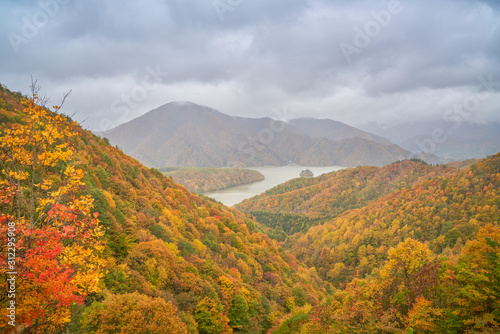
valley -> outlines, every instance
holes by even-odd
[[[26,306],[18,309],[19,330],[36,327],[46,333],[105,333],[118,328],[132,328],[136,332],[146,328],[151,332],[207,334],[224,333],[290,333],[321,334],[331,332],[378,332],[403,333],[411,330],[456,333],[473,330],[489,333],[498,332],[498,308],[500,275],[497,264],[500,257],[500,153],[483,159],[436,166],[416,158],[392,162],[383,166],[335,167],[308,167],[297,165],[256,167],[257,172],[225,169],[185,168],[167,168],[162,172],[182,174],[186,184],[200,185],[209,180],[266,178],[243,187],[266,185],[254,195],[231,208],[209,197],[194,194],[155,168],[149,168],[68,118],[36,105],[37,97],[24,98],[3,88],[0,92],[1,142],[1,218],[3,233],[7,236],[10,221],[16,220],[16,238],[20,264],[16,301]],[[40,223],[31,226],[29,212],[36,214]],[[298,177],[304,169],[310,169],[315,177]],[[26,172],[14,172],[20,166],[36,177],[28,178]],[[6,277],[7,268],[2,266],[2,277]],[[29,142],[33,132],[38,141]],[[0,284],[5,288],[9,283],[4,279]],[[43,293],[34,296],[32,289]],[[36,208],[30,212],[29,202]]]
[[[41,1],[0,1],[0,82],[0,334],[500,334],[500,0],[338,1],[308,0],[79,1],[45,0]]]
[[[251,184],[244,185],[213,192],[204,193],[203,195],[213,198],[228,206],[232,206],[246,199],[260,194],[266,191],[291,179],[299,178],[300,172],[305,168],[304,166],[290,165],[285,166],[272,166],[252,167],[252,170],[257,171],[266,177],[264,180]],[[327,167],[320,166],[310,167],[310,166],[306,167],[312,170],[315,175],[319,175],[341,169],[344,167],[335,166]]]

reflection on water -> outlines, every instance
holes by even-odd
[[[315,176],[345,168],[339,166],[317,167],[290,165],[285,166],[275,166],[253,167],[247,168],[259,171],[265,176],[265,180],[250,184],[233,187],[214,192],[205,193],[204,195],[215,199],[228,206],[232,206],[246,199],[262,193],[271,188],[287,181],[291,179],[299,177],[300,171],[307,169],[311,170]]]

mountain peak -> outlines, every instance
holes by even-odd
[[[167,105],[171,105],[177,107],[203,107],[208,108],[207,106],[201,105],[198,104],[191,101],[172,101],[172,102],[165,104]]]
[[[194,102],[190,101],[184,101],[186,100],[182,101],[172,101],[162,105],[157,108],[152,110],[158,110],[158,109],[162,110],[167,109],[185,109],[200,110],[202,110],[200,109],[218,111],[205,105],[198,104]]]
[[[291,160],[303,165],[327,165],[356,166],[362,164],[383,165],[409,157],[411,153],[390,145],[389,141],[333,120],[329,122],[311,119],[284,124],[275,129],[276,125],[271,118],[255,118],[233,117],[212,108],[187,101],[174,101],[163,105],[130,122],[119,126],[103,134],[114,144],[118,145],[127,153],[149,166],[158,167],[173,166],[223,167],[234,162],[244,166],[275,165],[282,165]]]
[[[205,105],[201,105],[190,101],[173,101],[162,105],[152,110],[137,118],[137,119],[146,118],[164,118],[166,117],[170,119],[172,117],[180,121],[182,119],[187,122],[191,121],[194,119],[200,119],[203,117],[217,117],[217,118],[225,116],[230,117],[222,113],[216,109],[209,107]]]

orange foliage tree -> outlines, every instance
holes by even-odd
[[[62,115],[50,111],[42,106],[46,101],[38,96],[36,81],[32,86],[32,97],[23,99],[24,108],[22,124],[3,124],[0,128],[0,195],[1,199],[0,228],[0,274],[1,298],[3,306],[0,312],[3,319],[9,319],[7,324],[2,323],[1,329],[6,332],[22,329],[30,333],[42,332],[47,333],[55,331],[70,320],[70,306],[74,303],[82,303],[89,293],[100,291],[99,282],[102,275],[103,262],[101,254],[104,248],[103,231],[99,224],[96,213],[92,214],[93,198],[79,195],[83,171],[74,167],[74,154],[68,142],[74,135],[72,122]]]
[[[86,333],[104,334],[117,333],[124,334],[149,333],[188,334],[187,327],[176,313],[176,308],[170,301],[168,302],[161,298],[153,298],[136,292],[134,293],[119,295],[109,294],[102,303],[95,303],[85,310],[83,323]]]

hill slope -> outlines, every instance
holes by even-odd
[[[237,209],[254,215],[258,221],[270,227],[279,229],[288,234],[304,231],[313,224],[319,224],[337,216],[348,210],[362,207],[386,195],[401,189],[409,187],[419,181],[440,176],[449,175],[456,172],[455,169],[444,166],[431,166],[419,161],[401,161],[380,168],[365,166],[337,171],[308,179],[294,179],[271,189],[262,194],[246,200],[236,206]]]
[[[350,280],[354,274],[368,273],[379,265],[379,261],[385,259],[387,250],[408,238],[412,238],[427,243],[430,249],[438,254],[455,247],[459,247],[472,238],[479,228],[489,223],[498,225],[500,221],[500,153],[463,171],[442,176],[430,177],[419,180],[408,187],[404,187],[358,209],[349,210],[319,226],[314,226],[304,234],[296,234],[287,241],[288,249],[300,259],[305,260],[309,265],[314,266],[323,277],[337,283]],[[342,270],[333,270],[332,264],[342,263]]]
[[[278,333],[298,332],[306,334],[339,333],[498,333],[500,329],[500,271],[498,266],[500,256],[500,153],[462,171],[418,181],[410,187],[393,192],[361,208],[347,211],[337,217],[311,229],[305,233],[297,233],[285,241],[285,248],[315,268],[322,277],[341,287],[319,306],[308,312],[299,310],[285,317],[271,332]]]
[[[307,270],[291,256],[284,254],[276,242],[259,232],[254,221],[250,217],[210,200],[191,193],[154,169],[148,169],[135,160],[79,126],[73,126],[77,135],[70,144],[78,155],[78,167],[84,171],[82,193],[92,196],[100,221],[106,229],[106,274],[103,280],[103,292],[89,296],[84,305],[75,307],[72,320],[67,326],[67,331],[91,333],[98,331],[106,332],[114,326],[129,326],[130,309],[142,314],[183,320],[167,330],[173,333],[230,333],[234,331],[254,333],[264,331],[278,318],[289,310],[291,299],[300,305],[316,305],[325,293],[325,285],[314,272]],[[2,127],[10,127],[23,119],[22,107],[14,94],[3,88],[0,91],[0,118]],[[162,315],[162,308],[168,306],[168,315]],[[143,319],[142,325],[146,325],[148,320]]]
[[[80,192],[91,196],[106,232],[107,247],[105,253],[107,271],[102,281],[102,290],[89,294],[82,305],[73,305],[70,322],[59,333],[87,333],[140,332],[181,334],[258,333],[299,333],[310,334],[365,332],[372,333],[402,332],[497,333],[500,329],[500,227],[500,153],[466,169],[449,173],[447,167],[431,167],[415,162],[403,162],[382,168],[386,176],[361,186],[362,176],[349,186],[350,174],[338,182],[349,202],[337,204],[345,211],[334,212],[337,216],[279,243],[260,233],[260,226],[250,216],[191,193],[154,169],[148,169],[132,158],[73,123],[69,124],[77,134],[69,143],[79,160],[76,166],[84,171]],[[18,96],[1,87],[0,92],[0,128],[23,127],[24,116]],[[366,199],[348,192],[350,188],[369,198],[367,205],[357,208],[351,208]],[[24,323],[26,331],[36,331],[36,320]],[[47,264],[43,259],[36,264],[43,266],[58,260],[50,252]],[[371,175],[372,166],[355,170],[361,175]],[[36,278],[41,283],[52,281],[53,273]],[[0,332],[9,332],[13,329],[3,321]],[[53,182],[59,182],[56,173],[62,166],[54,166]],[[340,288],[336,290],[319,277],[317,273]],[[6,275],[2,275],[0,286],[7,288]],[[5,235],[0,241],[4,250],[8,243]],[[7,308],[1,308],[2,317],[6,320]],[[71,233],[71,226],[66,225],[62,232]],[[16,317],[25,310],[18,307]],[[52,294],[39,297],[51,300]],[[51,320],[50,314],[42,320]],[[70,321],[68,313],[63,320]]]
[[[244,169],[216,168],[186,167],[167,167],[159,169],[164,175],[172,177],[176,183],[183,185],[191,192],[202,193],[215,191],[239,185],[252,183],[264,180],[264,175],[255,170]]]
[[[255,119],[229,116],[207,107],[188,102],[171,102],[153,110],[138,118],[103,133],[113,145],[117,145],[127,153],[149,166],[157,167],[172,166],[213,167],[225,167],[275,165],[285,165],[291,162],[302,165],[328,165],[355,166],[367,164],[372,165],[383,165],[394,161],[411,157],[411,153],[395,145],[385,145],[355,136],[336,141],[325,138],[315,138],[307,135],[291,125],[268,118]]]

